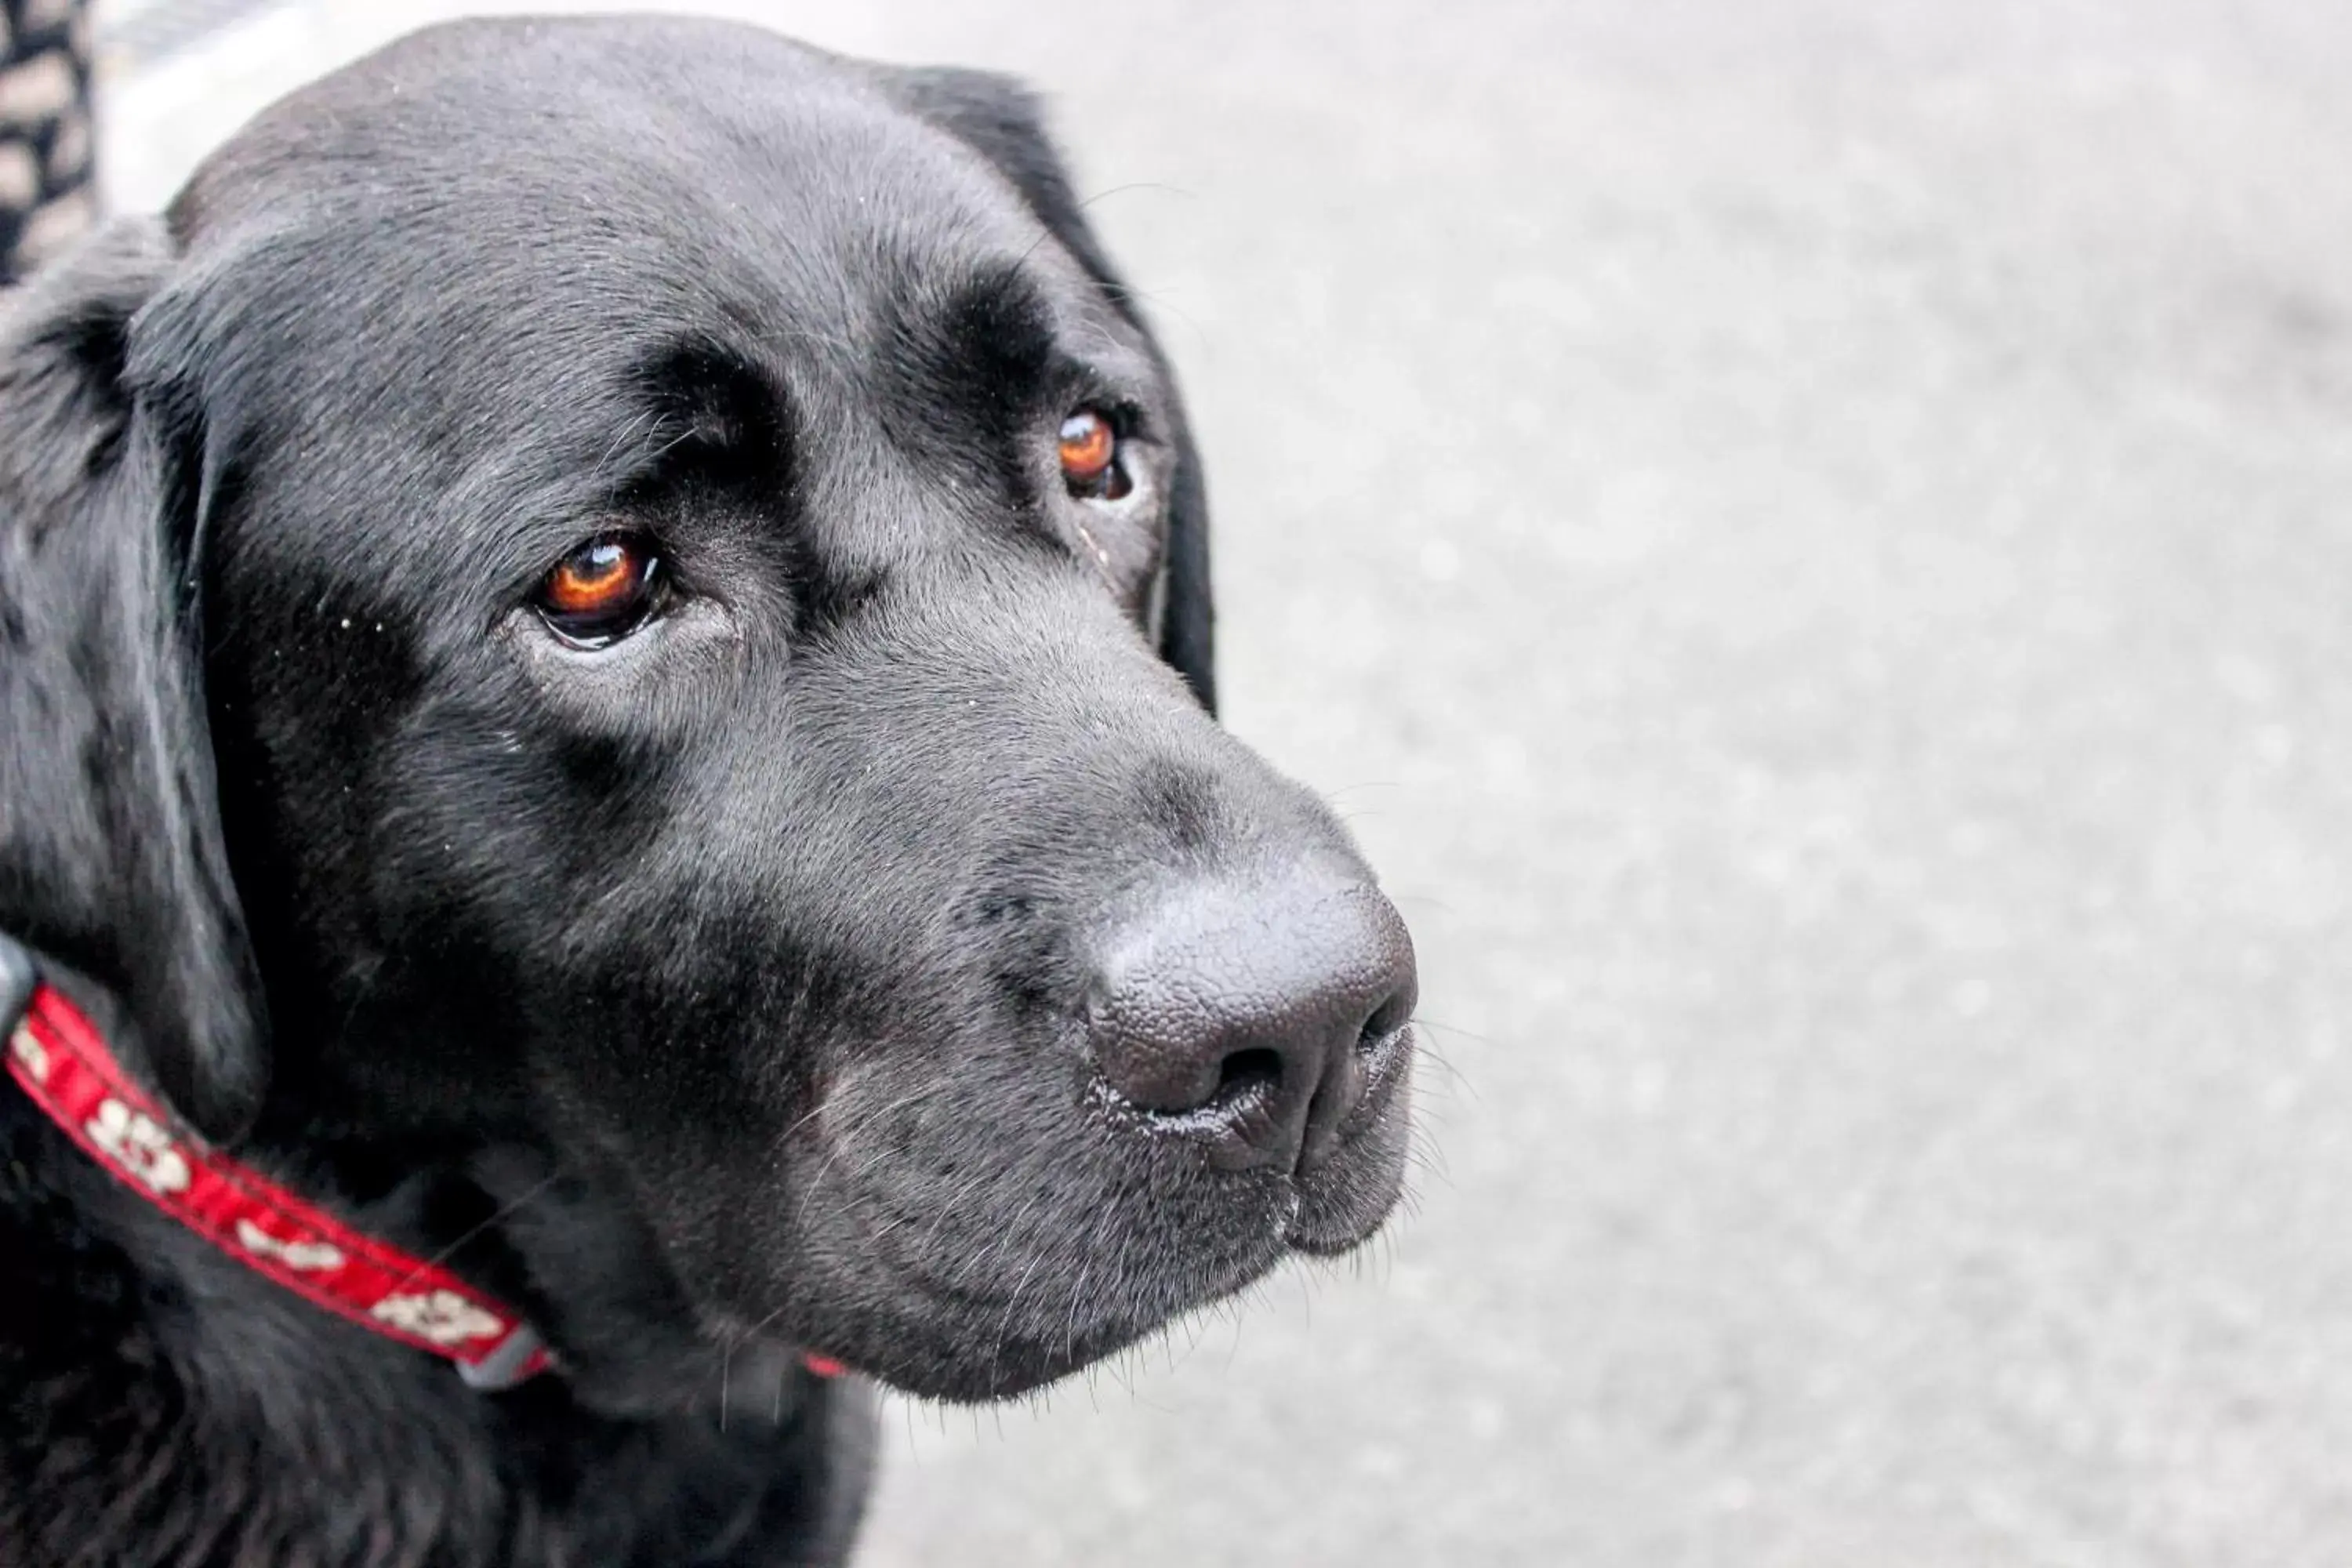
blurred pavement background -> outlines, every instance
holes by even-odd
[[[1342,803],[1417,930],[1433,1047],[1417,1208],[1356,1268],[1303,1272],[1032,1409],[898,1412],[866,1561],[877,1566],[1174,1564],[2342,1567],[2352,1547],[2352,8],[2298,0],[1646,0],[1642,4],[705,4],[851,52],[1007,68],[1045,87],[1097,219],[1153,307],[1184,373],[1211,460],[1232,727]],[[105,9],[104,174],[116,205],[158,205],[199,154],[270,96],[455,5],[123,1]]]

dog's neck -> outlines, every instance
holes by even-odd
[[[238,1508],[202,1527],[252,1542],[251,1561],[268,1560],[271,1537],[298,1541],[311,1524],[301,1500],[282,1489],[322,1464],[346,1475],[378,1472],[450,1509],[449,1537],[476,1543],[466,1557],[488,1562],[508,1527],[496,1480],[468,1481],[437,1457],[476,1447],[463,1434],[487,1432],[488,1404],[417,1352],[358,1331],[250,1271],[120,1185],[11,1083],[0,1084],[0,1250],[9,1258],[10,1289],[0,1293],[0,1394],[27,1422],[0,1436],[13,1486],[0,1489],[0,1534],[37,1562],[90,1561],[89,1540],[68,1537],[122,1520],[115,1561],[169,1561],[186,1550],[201,1497],[236,1498]],[[446,1435],[442,1444],[417,1445],[422,1430]]]
[[[452,1363],[470,1387],[508,1388],[545,1370],[549,1359],[524,1315],[428,1257],[391,1246],[205,1140],[126,1070],[87,1016],[54,984],[38,983],[22,1006],[10,1000],[5,1070],[23,1092],[93,1162],[131,1193],[250,1269],[330,1313]],[[15,996],[33,970],[28,953],[0,939],[0,987]]]
[[[724,1355],[695,1330],[696,1315],[645,1226],[633,1221],[623,1184],[562,1163],[520,1140],[468,1136],[458,1115],[443,1124],[390,1126],[358,1112],[369,1086],[333,1082],[318,1062],[281,1058],[285,1070],[258,1125],[230,1157],[208,1149],[113,1062],[103,1035],[133,1033],[104,989],[63,970],[58,975],[94,1017],[51,988],[19,1038],[46,1038],[59,1083],[69,1067],[95,1081],[119,1120],[153,1118],[177,1174],[194,1173],[198,1190],[152,1191],[138,1184],[139,1172],[81,1135],[92,1105],[67,1113],[13,1052],[5,1066],[20,1081],[0,1085],[17,1112],[38,1104],[68,1142],[61,1152],[34,1140],[18,1169],[50,1173],[49,1189],[71,1188],[82,1228],[115,1237],[129,1258],[177,1260],[193,1297],[254,1301],[237,1314],[331,1338],[350,1331],[331,1316],[339,1309],[373,1333],[389,1331],[368,1314],[381,1290],[356,1303],[239,1250],[236,1218],[222,1204],[281,1188],[286,1207],[253,1215],[274,1242],[331,1243],[383,1256],[391,1269],[379,1283],[413,1297],[415,1279],[436,1282],[491,1313],[560,1339],[568,1393],[593,1410],[632,1419],[674,1413],[740,1378],[747,1388],[786,1377],[792,1363],[780,1347],[754,1346]],[[539,1362],[519,1342],[516,1354],[472,1372],[471,1382],[492,1385]],[[345,1235],[297,1236],[306,1217]],[[412,1337],[390,1347],[400,1360],[419,1360]],[[387,1098],[411,1106],[432,1101],[413,1092]],[[449,1363],[425,1360],[426,1373],[452,1374]]]
[[[679,1542],[733,1537],[751,1517],[782,1519],[840,1502],[823,1468],[798,1469],[789,1456],[805,1451],[816,1466],[835,1394],[787,1367],[738,1360],[726,1423],[703,1411],[619,1421],[583,1403],[571,1381],[549,1377],[497,1397],[468,1390],[444,1363],[341,1321],[245,1268],[121,1186],[9,1082],[0,1082],[0,1249],[9,1284],[0,1294],[0,1401],[15,1413],[0,1432],[0,1557],[11,1562],[300,1562],[341,1568],[428,1561],[465,1568],[562,1561],[705,1560],[688,1550],[646,1559],[622,1546],[650,1528]]]

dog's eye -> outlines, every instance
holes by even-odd
[[[534,602],[544,622],[563,640],[583,647],[601,647],[635,630],[654,610],[660,585],[661,560],[650,540],[639,535],[604,535],[582,544],[558,563],[541,582]]]
[[[1116,500],[1127,494],[1132,484],[1118,459],[1119,439],[1112,418],[1099,409],[1083,406],[1067,416],[1059,426],[1058,460],[1071,494],[1084,499]]]

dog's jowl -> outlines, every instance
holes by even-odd
[[[1383,1221],[1404,1165],[1415,973],[1409,937],[1332,815],[1216,726],[1202,472],[1167,363],[1088,227],[1027,97],[992,76],[860,65],[731,26],[638,20],[472,24],[422,34],[281,102],[213,155],[163,216],[118,220],[0,306],[0,919],[10,1043],[0,1118],[0,1561],[51,1565],[791,1564],[845,1560],[867,1479],[875,1384],[954,1401],[1013,1396],[1108,1354],[1302,1252],[1348,1249]]]

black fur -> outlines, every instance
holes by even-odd
[[[1252,1280],[1295,1247],[1330,1251],[1370,1232],[1397,1193],[1402,1092],[1320,1168],[1223,1172],[1099,1110],[1079,1037],[1098,944],[1180,881],[1303,856],[1370,880],[1329,814],[1214,727],[1204,490],[1168,365],[1089,231],[1025,94],[999,78],[864,66],[730,26],[634,19],[466,24],[425,32],[285,100],[209,160],[163,221],[121,221],[7,303],[0,338],[0,915],[177,1110],[258,1166],[525,1307],[561,1354],[563,1374],[485,1397],[438,1363],[317,1312],[144,1208],[0,1088],[0,1563],[348,1567],[838,1563],[854,1530],[872,1445],[867,1385],[807,1377],[786,1347],[814,1347],[919,1395],[988,1400],[1030,1390]],[[656,537],[678,592],[660,619],[602,653],[560,647],[526,600],[578,541],[617,528]],[[1066,496],[1051,453],[1058,419],[1082,403],[1124,409],[1139,500],[1101,509]]]

